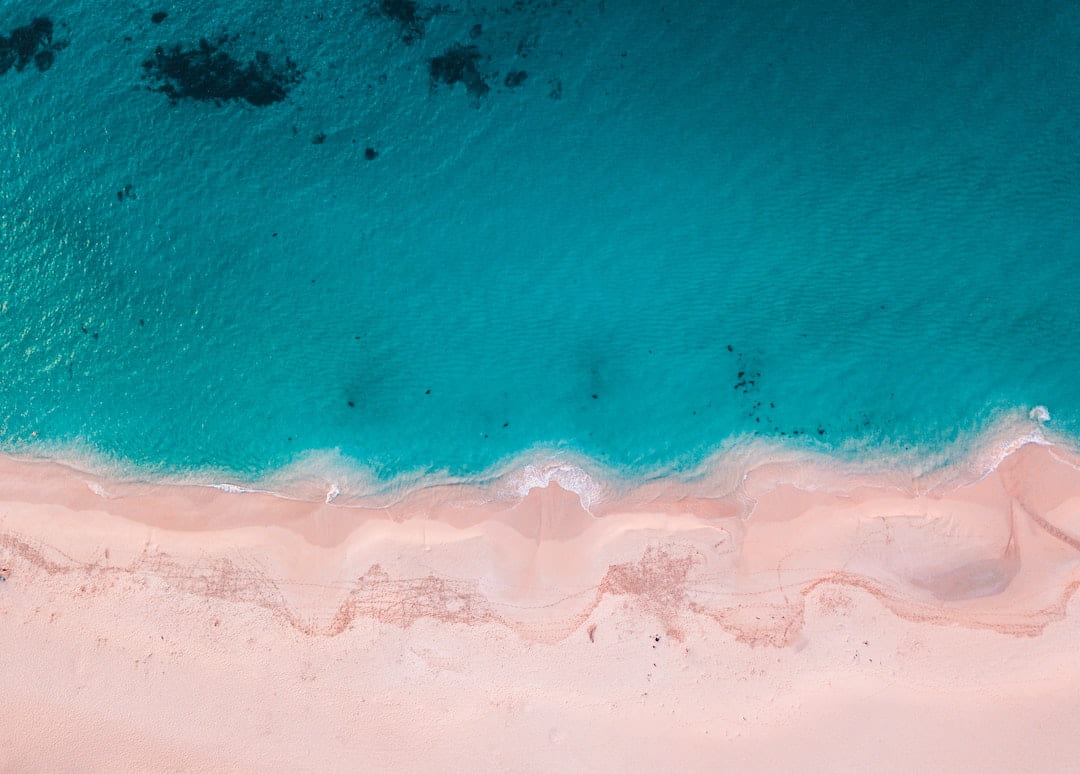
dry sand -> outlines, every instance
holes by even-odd
[[[840,473],[808,464],[759,464],[725,494],[675,496],[654,486],[584,509],[577,496],[553,484],[518,498],[483,504],[467,489],[428,488],[386,508],[358,508],[192,486],[119,484],[52,463],[0,460],[0,691],[0,770],[5,771],[914,771],[1080,771],[1080,468],[1076,455],[1056,445],[1028,443],[1011,452],[989,474],[930,478]]]

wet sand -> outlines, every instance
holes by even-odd
[[[919,477],[845,472],[812,463],[762,462],[732,478],[730,486],[650,485],[586,504],[556,483],[490,503],[468,487],[432,487],[379,506],[304,501],[197,486],[124,484],[48,462],[0,460],[0,614],[4,712],[0,716],[0,771],[411,771],[740,770],[1080,770],[1080,600],[1080,457],[1059,445],[1020,443],[989,472],[956,469]]]

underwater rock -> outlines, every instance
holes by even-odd
[[[159,24],[163,22],[167,17],[167,13],[163,11],[157,11],[152,14],[151,19],[152,24]]]
[[[445,53],[430,60],[430,80],[433,88],[442,83],[451,86],[459,82],[463,83],[470,94],[477,97],[485,95],[490,89],[477,65],[481,57],[478,47],[474,45],[464,46],[460,44],[454,44]]]
[[[243,100],[254,106],[263,107],[284,100],[293,86],[302,79],[302,74],[294,61],[286,56],[281,66],[275,67],[268,52],[256,51],[254,59],[245,64],[221,49],[236,37],[221,36],[213,43],[203,37],[196,46],[184,48],[179,45],[156,48],[153,57],[142,62],[146,78],[160,82],[148,88],[166,95],[174,106],[183,98],[220,105],[226,101]]]

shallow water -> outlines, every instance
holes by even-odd
[[[47,14],[67,44],[43,73],[32,65],[0,75],[0,437],[8,451],[75,449],[158,472],[225,471],[251,480],[315,450],[332,450],[383,478],[418,469],[471,475],[531,448],[568,450],[625,472],[694,465],[733,438],[758,435],[827,450],[912,448],[929,454],[977,433],[1005,411],[1047,404],[1060,434],[1080,430],[1080,278],[1079,11],[1073,3],[732,3],[554,2],[501,6],[451,3],[425,21],[413,43],[377,7],[191,3],[154,25],[147,10],[84,3],[10,4],[0,12],[3,33]],[[142,64],[158,46],[188,46],[223,33],[239,36],[222,47],[244,62],[263,49],[279,64],[291,56],[303,75],[284,100],[265,106],[170,99],[150,89]],[[431,82],[430,61],[456,43],[476,45],[487,94]],[[522,70],[528,78],[511,89],[505,76]]]

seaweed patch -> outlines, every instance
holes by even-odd
[[[43,72],[50,69],[55,59],[55,53],[67,46],[67,41],[53,41],[54,23],[47,17],[36,17],[27,25],[13,29],[9,36],[0,35],[0,75],[6,74],[12,68],[21,72],[32,62],[38,71]]]
[[[477,46],[454,44],[445,53],[430,60],[430,78],[433,89],[440,83],[452,86],[460,81],[471,95],[478,97],[484,96],[490,89],[477,64],[482,57]]]
[[[165,94],[174,106],[183,98],[220,105],[227,101],[243,100],[254,106],[262,107],[284,100],[293,86],[302,79],[302,74],[294,61],[285,56],[283,64],[275,66],[268,52],[256,51],[253,59],[245,63],[235,58],[222,48],[237,38],[224,35],[212,42],[204,38],[195,46],[186,49],[178,45],[156,48],[153,56],[143,62],[146,78],[158,82],[150,90]]]

